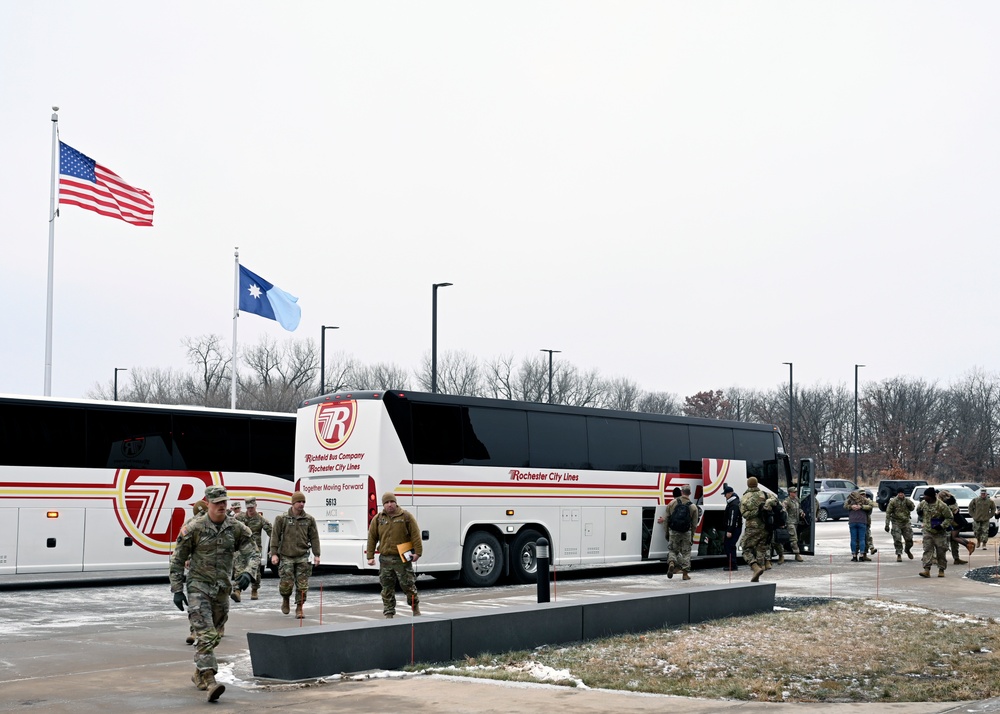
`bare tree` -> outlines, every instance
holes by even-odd
[[[488,396],[500,399],[512,400],[514,396],[514,386],[515,378],[513,370],[514,358],[512,354],[501,355],[486,363],[484,370],[484,393]]]
[[[464,351],[446,351],[438,355],[437,372],[437,391],[441,393],[470,396],[482,396],[487,393],[483,370],[474,356]],[[416,377],[421,388],[429,392],[432,388],[430,354],[424,354],[421,368]]]
[[[220,336],[214,334],[191,338],[186,338],[182,344],[186,347],[188,361],[197,372],[185,382],[189,390],[190,403],[206,406],[227,406],[230,400],[231,355],[224,345]]]
[[[640,397],[637,404],[636,410],[640,412],[654,414],[681,415],[681,408],[676,395],[665,392],[643,392]]]
[[[408,373],[404,368],[388,363],[377,363],[373,365],[356,365],[347,376],[348,382],[348,388],[363,391],[371,390],[408,389],[409,381]]]
[[[626,378],[616,378],[605,381],[601,401],[598,406],[624,411],[637,411],[642,392],[637,383]]]

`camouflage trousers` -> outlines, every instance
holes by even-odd
[[[989,520],[984,521],[974,521],[974,532],[977,542],[985,545],[989,539]]]
[[[294,588],[297,593],[307,593],[309,586],[309,578],[312,572],[312,563],[308,555],[294,557],[286,556],[279,556],[279,594],[283,597],[290,596]]]
[[[221,587],[213,596],[194,589],[188,589],[188,614],[191,631],[196,639],[194,645],[195,649],[194,662],[198,671],[209,670],[218,671],[218,666],[214,651],[221,639],[220,629],[224,628],[228,619],[230,590]]]
[[[678,568],[684,572],[690,571],[691,561],[692,540],[690,531],[679,532],[668,529],[668,564],[672,563]]]
[[[925,529],[922,541],[923,549],[922,564],[925,569],[930,569],[932,565],[936,562],[939,569],[944,570],[947,566],[946,555],[948,551],[948,545],[949,533],[931,534]]]
[[[890,524],[892,538],[894,543],[895,553],[901,555],[904,549],[911,549],[913,545],[913,531],[910,521],[905,521],[901,522],[893,520]]]
[[[402,591],[406,596],[407,603],[412,607],[420,602],[415,583],[415,577],[412,565],[409,561],[405,561],[397,555],[388,555],[380,554],[379,559],[380,566],[379,581],[382,588],[381,593],[384,615],[395,615],[396,603],[395,591],[397,583]]]
[[[762,527],[755,527],[751,525],[744,532],[742,545],[743,551],[743,557],[747,564],[751,565],[755,563],[762,568],[769,559],[772,534]]]
[[[874,548],[871,525],[870,523],[867,523],[865,533],[865,553],[872,552]]]

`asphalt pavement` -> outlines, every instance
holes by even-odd
[[[277,611],[276,581],[265,578],[260,601],[233,604],[226,635],[217,652],[221,664],[218,679],[228,686],[219,702],[209,705],[191,682],[192,650],[182,642],[186,632],[186,616],[173,608],[164,578],[130,580],[128,585],[90,587],[83,575],[68,588],[39,577],[37,585],[14,590],[10,575],[0,579],[0,710],[57,712],[170,711],[210,705],[218,710],[273,709],[288,713],[325,711],[372,712],[403,708],[409,712],[508,713],[571,708],[574,714],[611,711],[652,712],[682,707],[684,712],[765,711],[910,712],[1000,712],[1000,701],[884,704],[807,704],[706,700],[545,685],[525,684],[395,672],[374,672],[287,684],[253,677],[245,632],[300,626],[297,621]],[[820,524],[819,555],[773,567],[763,578],[777,582],[777,597],[875,598],[1000,619],[997,586],[963,577],[967,569],[997,565],[997,545],[975,552],[970,566],[950,566],[945,579],[918,577],[920,559],[896,563],[888,535],[879,529],[874,533],[879,551],[872,563],[852,563],[848,557],[846,523]],[[695,569],[691,581],[667,580],[661,566],[626,568],[614,577],[594,578],[584,571],[557,573],[552,599],[582,599],[651,590],[729,583],[730,575],[717,568]],[[371,576],[322,575],[315,578],[304,624],[379,618],[378,584]],[[534,603],[535,585],[485,590],[467,589],[421,577],[422,609],[430,615]],[[742,569],[737,575],[748,578],[750,572]]]

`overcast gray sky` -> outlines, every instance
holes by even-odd
[[[902,375],[947,383],[976,368],[994,371],[1000,350],[992,296],[998,251],[1000,5],[993,2],[518,2],[488,3],[60,2],[0,3],[1,276],[9,305],[0,315],[0,392],[43,394],[52,105],[60,106],[60,139],[153,194],[155,226],[144,229],[66,205],[56,223],[53,396],[79,397],[119,367],[186,367],[182,339],[216,332],[231,343],[235,245],[245,266],[300,299],[302,322],[294,334],[253,314],[240,317],[239,342],[319,337],[322,323],[342,328],[328,335],[327,350],[416,369],[430,348],[432,282],[455,283],[439,292],[438,347],[487,358],[561,350],[555,359],[679,395],[732,386],[767,389],[787,382],[790,360],[798,384],[852,383],[855,362],[867,381]]]

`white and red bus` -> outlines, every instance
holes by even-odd
[[[666,532],[655,520],[664,513],[675,486],[689,485],[701,512],[692,555],[710,555],[708,535],[718,533],[724,522],[723,486],[729,482],[741,495],[751,474],[765,487],[779,494],[791,485],[791,472],[778,429],[765,425],[401,391],[332,394],[305,401],[297,414],[295,479],[307,496],[307,509],[319,522],[323,565],[365,571],[367,531],[386,491],[395,492],[398,504],[415,514],[424,538],[424,553],[416,569],[442,578],[457,575],[469,586],[490,586],[504,575],[523,583],[536,577],[535,542],[541,535],[549,540],[553,566],[641,562],[667,558]]]
[[[288,508],[292,489],[295,416],[287,414],[113,402],[0,396],[0,574],[165,570],[179,529],[191,514],[191,504],[202,499],[206,485],[225,485],[233,502],[256,496],[259,509],[271,519]]]

